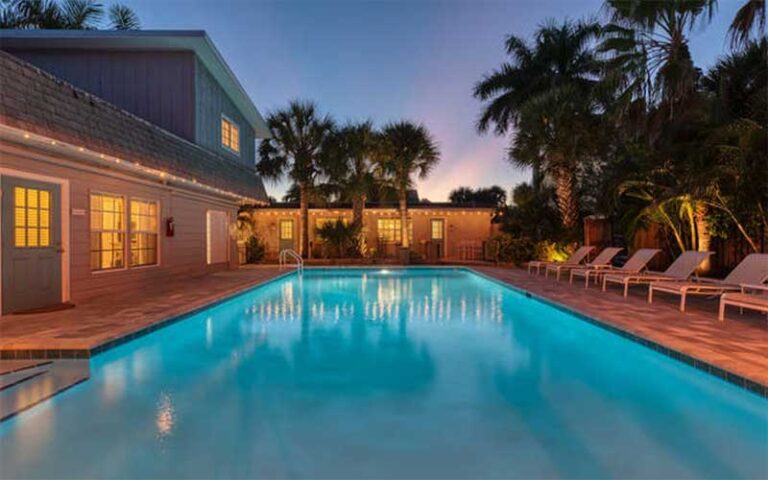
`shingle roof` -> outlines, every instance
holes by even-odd
[[[208,185],[261,201],[267,201],[267,194],[255,168],[238,163],[198,146],[51,75],[5,52],[0,52],[0,123],[108,155],[139,162],[148,167],[166,171],[171,174],[194,179]]]

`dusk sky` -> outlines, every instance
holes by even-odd
[[[510,166],[504,158],[509,139],[477,134],[474,125],[482,105],[471,95],[474,83],[504,60],[503,41],[508,34],[528,36],[547,18],[579,18],[600,14],[602,0],[510,0],[502,2],[394,1],[278,2],[211,0],[125,0],[140,16],[144,29],[205,29],[263,115],[295,98],[311,99],[339,121],[371,119],[379,126],[391,120],[407,119],[425,123],[438,141],[442,155],[441,163],[427,180],[418,182],[420,195],[433,201],[446,200],[449,191],[459,186],[501,186],[507,190],[530,177],[530,173]],[[718,12],[709,27],[694,34],[692,48],[696,66],[708,67],[726,50],[726,28],[743,0],[721,0]],[[269,194],[281,198],[286,184],[266,184]]]

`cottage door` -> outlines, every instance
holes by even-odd
[[[2,313],[10,313],[58,304],[61,302],[61,258],[63,250],[61,245],[60,190],[59,185],[12,177],[3,176],[0,183],[2,215]]]
[[[434,258],[443,258],[445,255],[445,244],[444,219],[431,219],[431,242],[433,246],[433,254]]]
[[[294,221],[291,219],[284,219],[279,221],[279,233],[278,231],[279,238],[279,250],[281,251],[287,249],[295,249],[294,240]]]

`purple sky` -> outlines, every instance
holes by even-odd
[[[123,0],[139,14],[145,29],[205,29],[263,114],[285,105],[290,98],[312,99],[339,121],[372,119],[378,126],[390,120],[408,119],[425,123],[441,145],[442,163],[427,180],[419,182],[420,195],[434,201],[445,200],[451,189],[460,186],[486,186],[497,184],[508,190],[530,176],[529,172],[513,168],[505,160],[505,149],[510,139],[478,135],[473,127],[481,106],[471,95],[474,83],[504,60],[503,43],[507,34],[527,36],[546,18],[580,18],[599,15],[603,0],[589,0],[430,1],[284,1],[280,2],[213,0]],[[707,68],[726,50],[725,34],[730,21],[743,0],[721,0],[718,12],[706,30],[695,32],[691,43],[696,65]],[[285,189],[285,184],[267,184],[268,193],[279,198]]]

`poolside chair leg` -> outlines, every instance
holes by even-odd
[[[651,286],[649,286],[648,297],[648,303],[652,303],[653,299],[653,287]]]
[[[624,298],[627,298],[628,296],[629,283],[630,282],[626,281],[624,283],[624,295],[623,293]]]
[[[602,283],[602,291],[605,292],[607,287],[607,282],[605,277],[604,276]]]
[[[589,286],[589,271],[587,271],[585,277],[585,288],[588,288]]]
[[[724,319],[726,305],[725,304],[721,298],[719,306],[718,320],[722,322]]]
[[[556,281],[558,281],[559,283],[561,274],[561,270],[559,267],[557,270]]]
[[[686,294],[684,291],[681,295],[680,306],[680,310],[681,312],[685,312],[686,298]]]
[[[570,271],[569,280],[569,284],[572,285],[573,283],[574,271],[572,270]]]

